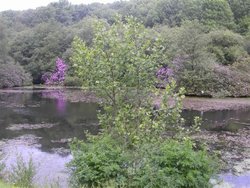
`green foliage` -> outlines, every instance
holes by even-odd
[[[142,24],[136,22],[131,18],[126,18],[127,24],[123,24],[122,20],[119,17],[116,22],[110,27],[102,22],[96,24],[97,31],[93,40],[93,44],[89,47],[82,41],[78,38],[75,39],[73,43],[73,55],[71,59],[72,64],[76,69],[79,77],[81,77],[84,81],[84,86],[90,87],[93,90],[98,90],[97,94],[109,103],[113,105],[118,105],[119,101],[123,101],[129,97],[130,92],[136,92],[137,96],[134,100],[138,99],[137,104],[141,103],[140,98],[144,95],[146,90],[148,91],[154,88],[156,67],[158,62],[164,63],[164,56],[160,55],[162,51],[161,41],[157,38],[153,40],[149,35],[147,31]]]
[[[14,184],[16,186],[22,188],[30,188],[34,187],[33,184],[33,179],[35,175],[36,171],[35,167],[31,158],[30,158],[28,162],[26,163],[22,157],[18,156],[16,165],[13,165],[12,167],[12,171],[11,171],[9,176],[10,182]]]
[[[152,6],[157,8],[157,14],[159,18],[160,23],[167,23],[170,27],[179,26],[185,21],[188,20],[192,21],[193,20],[199,20],[199,22],[204,24],[212,28],[222,27],[230,28],[234,28],[234,20],[232,11],[227,1],[225,0],[157,0],[155,2],[156,6]]]
[[[67,48],[72,40],[73,36],[68,34],[66,28],[65,28],[58,24],[53,22],[48,22],[50,23],[45,23],[37,25],[33,30],[27,30],[19,33],[12,42],[11,47],[10,53],[14,59],[24,66],[26,70],[27,70],[31,73],[34,83],[41,83],[41,76],[45,73],[53,70],[54,63],[56,58],[60,56],[64,52],[65,52]]]
[[[133,187],[144,187],[159,188],[163,187],[174,188],[192,188],[207,187],[211,187],[209,181],[216,171],[217,165],[215,161],[211,158],[210,158],[205,150],[194,151],[193,144],[191,141],[186,141],[180,142],[172,140],[168,140],[158,145],[146,146],[146,148],[143,148],[145,152],[139,168],[134,178]]]
[[[146,143],[156,142],[162,140],[162,136],[163,132],[172,132],[173,137],[178,137],[182,130],[183,126],[183,120],[180,114],[182,110],[182,102],[184,90],[182,88],[179,92],[175,92],[174,89],[176,86],[174,82],[167,86],[165,90],[159,94],[162,98],[162,103],[157,105],[157,109],[154,111],[151,107],[152,103],[138,107],[131,104],[124,104],[118,108],[114,118],[109,114],[109,110],[110,106],[105,106],[106,113],[102,114],[99,114],[99,118],[101,126],[108,128],[108,131],[113,131],[110,133],[114,136],[118,136],[123,143],[125,147],[134,147],[141,144]],[[172,104],[168,104],[171,99]],[[145,100],[144,105],[146,102],[150,102]],[[112,122],[112,127],[109,126]]]
[[[217,59],[218,59],[218,62],[224,65],[230,65],[244,57],[247,53],[244,48],[244,46],[243,37],[237,34],[227,30],[226,31],[222,30],[218,30],[218,31],[211,32],[208,37],[211,39],[209,50],[211,53],[215,54]]]
[[[74,158],[69,166],[72,171],[72,176],[77,186],[92,187],[196,187],[209,186],[209,179],[214,172],[209,158],[206,152],[197,152],[193,150],[192,143],[183,142],[191,131],[184,128],[181,116],[184,89],[176,90],[176,84],[173,80],[167,85],[165,90],[158,93],[154,86],[156,69],[166,62],[166,58],[162,55],[165,50],[160,39],[152,39],[148,36],[147,31],[141,24],[136,22],[132,17],[123,20],[119,19],[110,27],[102,22],[98,22],[96,33],[93,40],[93,46],[89,47],[77,37],[73,44],[73,55],[71,59],[80,78],[84,80],[85,86],[94,91],[103,98],[102,111],[98,116],[100,125],[103,129],[99,135],[88,138],[87,143],[76,140],[71,145],[71,150]],[[151,107],[156,96],[160,101],[155,110]],[[191,52],[186,47],[183,52]],[[195,119],[197,126],[200,120]]]
[[[118,12],[122,14],[122,15],[131,16],[131,15],[137,18],[143,22],[146,27],[152,27],[158,23],[160,23],[162,22],[161,18],[160,9],[156,6],[158,6],[159,0],[151,1],[153,0],[142,0],[132,1],[134,0],[126,2],[123,6],[121,11]]]
[[[205,26],[196,21],[191,22],[187,21],[178,28],[158,27],[157,29],[161,34],[164,40],[166,46],[166,50],[173,61],[168,65],[174,70],[174,78],[176,79],[178,86],[186,88],[186,94],[190,95],[217,96],[246,96],[249,91],[247,71],[241,73],[235,66],[232,70],[232,66],[239,61],[242,67],[244,63],[248,63],[243,59],[248,59],[249,55],[247,53],[247,41],[240,35],[228,30],[213,30],[211,31]],[[249,70],[247,64],[245,69]]]
[[[65,85],[63,86],[82,86],[82,81],[79,77],[75,77],[67,76],[65,79],[63,84]]]
[[[213,91],[214,85],[213,76],[213,67],[216,61],[215,56],[207,51],[207,47],[210,39],[207,35],[207,29],[203,25],[196,21],[186,22],[179,28],[165,29],[159,32],[164,33],[163,37],[166,42],[167,46],[167,51],[171,56],[172,62],[168,64],[174,71],[174,78],[176,79],[178,86],[186,88],[186,94],[195,95],[209,95],[210,92]]]
[[[249,56],[250,54],[250,31],[249,31],[247,36],[245,38],[245,49],[247,52]]]
[[[17,63],[8,63],[4,64],[0,64],[0,88],[6,88],[11,87],[22,86],[31,84],[31,79],[29,74],[25,72],[25,71],[22,66],[21,66]]]
[[[216,77],[217,75],[216,83],[218,87],[217,92],[219,91],[219,88],[223,88],[227,93],[223,96],[231,96],[236,97],[243,96],[247,96],[250,91],[249,83],[250,83],[249,77],[250,61],[249,56],[248,58],[244,58],[233,64],[233,66],[226,67],[224,66],[219,66],[215,67]]]
[[[203,0],[202,3],[201,10],[202,8],[201,21],[203,23],[211,27],[216,27],[223,26],[227,28],[232,29],[234,28],[234,20],[232,11],[227,1],[228,0]]]
[[[14,186],[10,185],[9,185],[5,183],[0,180],[0,187],[3,188],[16,188]]]
[[[249,52],[248,37],[250,22],[249,12],[250,8],[250,0],[135,0],[116,2],[108,4],[104,4],[96,3],[88,5],[72,5],[66,0],[52,3],[45,7],[40,7],[35,10],[19,11],[4,11],[0,13],[0,43],[2,47],[0,50],[0,62],[8,62],[11,58],[18,62],[32,75],[33,83],[40,84],[42,74],[53,71],[53,63],[58,56],[63,58],[68,62],[73,52],[70,46],[75,35],[79,37],[87,48],[92,47],[96,48],[97,41],[93,41],[95,34],[96,20],[103,20],[106,29],[115,23],[117,25],[114,15],[121,14],[121,17],[132,16],[136,18],[148,28],[146,34],[140,33],[145,37],[136,42],[145,44],[149,41],[153,47],[155,38],[159,38],[155,32],[157,30],[162,29],[161,35],[165,36],[169,34],[168,32],[174,32],[165,42],[165,50],[159,50],[159,54],[162,53],[162,57],[161,64],[169,64],[167,60],[172,60],[185,48],[189,48],[197,38],[199,43],[204,39],[202,50],[204,59],[208,58],[208,63],[202,62],[197,69],[205,69],[199,72],[187,70],[185,74],[186,80],[190,82],[187,86],[194,93],[201,92],[196,90],[202,86],[202,90],[208,90],[215,91],[214,86],[202,84],[214,76],[214,71],[209,64],[215,60],[214,55],[217,57],[216,61],[225,65],[230,65],[239,60],[244,56],[244,51],[241,44],[227,47],[210,43],[210,50],[206,49],[206,43],[209,37],[204,37],[205,34],[218,32],[220,36],[224,30],[227,35],[230,29],[230,40],[236,36],[236,38],[245,37],[245,49]],[[185,28],[188,22],[193,23],[193,30],[199,37],[192,36],[191,28],[187,29],[191,39],[181,41],[173,35],[179,35],[177,31]],[[123,57],[126,52],[121,46],[112,52]],[[128,67],[130,60],[120,60],[124,65],[124,70]],[[194,90],[191,83],[199,77],[203,78],[194,85]],[[74,68],[69,66],[69,76],[74,76],[73,72]],[[228,38],[220,37],[223,42],[228,40]],[[166,29],[168,26],[174,30]],[[237,36],[234,32],[242,34]],[[190,65],[195,61],[191,60],[192,63],[186,63]],[[186,39],[188,39],[188,34],[185,35]],[[115,58],[110,55],[110,59]],[[196,67],[195,62],[192,66]],[[104,51],[109,52],[106,48]],[[114,60],[112,63],[117,64]],[[197,78],[192,76],[198,75]],[[118,53],[118,50],[123,51]]]
[[[0,18],[0,47],[1,45],[0,54],[0,62],[5,61],[7,59],[8,53],[8,43],[6,33],[6,27],[4,22],[5,21]]]
[[[69,165],[73,172],[73,180],[76,187],[126,187],[128,188],[139,187],[162,188],[160,187],[177,188],[188,188],[211,187],[209,181],[216,171],[218,166],[215,159],[211,158],[205,150],[199,150],[195,151],[194,145],[190,140],[182,141],[167,140],[163,142],[146,143],[138,145],[135,149],[131,149],[125,148],[119,140],[111,138],[109,135],[102,135],[90,138],[87,143],[80,141],[72,142],[71,147],[74,159]]]
[[[102,187],[102,185],[107,184],[113,180],[118,186],[120,182],[122,182],[125,176],[125,160],[124,156],[123,151],[118,144],[117,141],[113,140],[110,136],[101,136],[89,138],[88,142],[86,143],[82,141],[73,141],[71,144],[71,149],[74,159],[69,164],[73,174],[73,178],[72,180],[74,184],[79,185],[90,187],[98,187],[98,186]]]
[[[229,4],[234,15],[234,18],[236,22],[237,26],[237,28],[238,32],[244,34],[248,32],[249,30],[250,22],[249,18],[250,12],[249,14],[250,6],[250,1],[248,0],[228,0]]]

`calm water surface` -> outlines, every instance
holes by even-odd
[[[84,139],[84,130],[94,134],[98,132],[97,119],[96,115],[97,105],[92,103],[81,103],[83,102],[72,103],[65,100],[61,94],[62,90],[14,90],[10,92],[0,92],[0,140],[2,140],[0,146],[5,155],[5,162],[9,168],[15,163],[17,156],[22,156],[25,160],[32,158],[37,168],[37,175],[35,179],[36,183],[42,185],[45,183],[60,182],[60,187],[67,187],[67,178],[68,176],[65,167],[65,163],[69,162],[71,158],[68,148],[68,140],[75,137]]]
[[[0,149],[6,154],[4,159],[8,169],[15,163],[17,156],[21,156],[26,159],[32,158],[37,169],[37,174],[35,178],[36,184],[41,185],[59,182],[60,187],[67,187],[67,182],[68,174],[64,165],[72,159],[68,149],[68,141],[74,137],[84,139],[84,130],[94,134],[98,133],[98,125],[96,113],[98,106],[93,103],[85,103],[81,102],[73,103],[65,100],[62,94],[63,90],[54,90],[42,89],[34,90],[29,89],[22,90],[0,91]],[[249,127],[250,121],[250,110],[246,111],[216,111],[212,112],[184,111],[183,115],[187,121],[187,124],[191,124],[194,116],[202,116],[204,121],[203,125],[203,129],[207,129],[215,131],[229,130],[230,131],[236,131],[240,128],[244,128]],[[228,174],[222,176],[226,181],[235,183],[240,182],[245,182],[244,186],[250,187],[249,175],[240,179],[235,176]]]

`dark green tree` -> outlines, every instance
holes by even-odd
[[[240,33],[245,34],[249,31],[250,23],[250,0],[228,0],[230,6],[234,15],[234,18],[238,26],[237,27],[237,31]]]
[[[211,27],[218,27],[223,26],[227,28],[232,29],[235,27],[234,22],[233,12],[232,11],[227,0],[202,0],[201,11],[201,13],[199,19],[201,22]]]
[[[6,29],[4,21],[1,18],[0,21],[0,47],[1,45],[0,52],[0,63],[2,63],[6,62],[8,55],[8,43],[6,33]]]

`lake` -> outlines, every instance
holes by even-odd
[[[34,161],[37,171],[35,181],[37,185],[41,185],[54,183],[58,183],[60,187],[68,187],[68,174],[65,165],[73,158],[70,154],[68,144],[73,137],[85,139],[84,132],[88,131],[93,134],[98,134],[98,124],[96,112],[98,109],[98,105],[90,101],[86,102],[78,102],[80,101],[71,102],[65,98],[65,91],[74,93],[74,89],[16,89],[12,90],[0,90],[0,149],[4,154],[4,160],[9,170],[20,156],[26,160],[30,158]],[[226,110],[202,112],[191,110],[185,110],[182,115],[186,120],[186,125],[191,124],[194,116],[201,116],[204,121],[202,125],[202,132],[212,136],[216,135],[220,140],[224,140],[219,137],[222,134],[237,134],[241,130],[249,131],[250,117],[250,110]],[[228,171],[220,177],[235,186],[250,186],[249,174],[245,173],[239,177],[232,174],[232,171]],[[238,183],[243,181],[242,185]]]

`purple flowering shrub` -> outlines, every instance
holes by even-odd
[[[159,69],[158,70],[156,74],[158,79],[163,81],[165,82],[169,82],[170,79],[173,75],[173,70],[167,66],[164,66]]]
[[[162,88],[163,88],[173,79],[178,80],[178,76],[181,71],[182,73],[185,68],[184,65],[187,60],[188,62],[189,57],[187,56],[177,56],[171,61],[171,65],[170,66],[166,65],[164,65],[156,71],[156,76],[159,82],[157,83],[157,87]]]
[[[45,73],[42,77],[42,79],[46,85],[55,85],[62,84],[65,79],[66,72],[67,70],[67,66],[63,60],[59,58],[57,58],[56,63],[56,68],[54,72],[52,73]]]
[[[46,85],[47,80],[49,80],[52,74],[51,72],[46,72],[42,75],[41,79],[43,84],[44,82]]]
[[[166,65],[162,66],[161,69],[160,67],[156,73],[157,78],[159,82],[157,83],[156,87],[160,88],[164,88],[166,85],[167,84],[169,83],[174,74],[173,69],[170,68]]]

